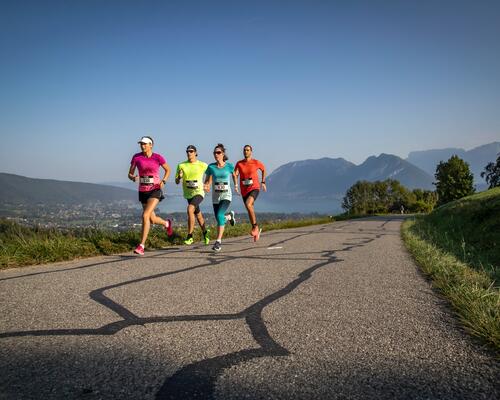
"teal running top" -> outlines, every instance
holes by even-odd
[[[213,204],[217,204],[223,200],[227,200],[232,201],[232,196],[231,185],[232,175],[234,168],[233,164],[226,162],[223,168],[219,168],[216,163],[212,163],[208,165],[206,172],[206,176],[212,176],[212,200]]]

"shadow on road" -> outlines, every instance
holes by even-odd
[[[11,371],[0,378],[4,398],[90,398],[212,399],[219,395],[223,398],[286,398],[472,398],[468,378],[464,376],[461,384],[447,385],[446,367],[430,373],[422,373],[428,365],[405,365],[404,360],[381,360],[374,363],[377,367],[366,368],[362,358],[355,361],[342,361],[329,365],[317,360],[316,366],[304,371],[290,360],[291,353],[272,337],[262,316],[264,308],[285,297],[313,276],[317,270],[332,266],[341,261],[336,254],[365,246],[384,234],[372,236],[344,243],[344,248],[307,253],[314,263],[300,273],[286,285],[260,299],[241,311],[231,314],[173,315],[141,317],[107,296],[106,291],[132,284],[216,266],[231,261],[248,258],[274,259],[268,256],[247,256],[239,252],[216,257],[206,257],[206,262],[179,270],[160,273],[99,288],[88,293],[91,299],[114,313],[121,319],[101,327],[81,329],[71,328],[30,331],[4,332],[0,336],[10,347],[10,356],[0,361],[0,370]],[[213,357],[208,357],[179,365],[178,356],[169,354],[169,350],[161,349],[159,359],[149,353],[151,346],[144,348],[140,337],[125,342],[122,349],[107,340],[126,329],[175,322],[198,323],[208,321],[240,321],[246,324],[256,346]],[[261,385],[246,386],[240,382],[229,382],[221,387],[217,384],[231,379],[230,372],[238,369],[242,363],[271,362],[276,364],[273,373],[278,379],[265,376]],[[318,231],[294,231],[290,237],[273,242],[272,247],[305,236],[329,231],[320,227]],[[384,222],[381,227],[394,218],[369,218]],[[297,260],[298,254],[291,253],[286,255]],[[101,263],[105,264],[123,261],[119,259]],[[78,268],[96,267],[97,263]],[[151,257],[161,257],[163,253],[159,252]],[[62,341],[62,337],[74,337],[67,341]],[[367,359],[368,365],[374,365],[373,360]],[[95,347],[89,346],[89,342],[95,343]],[[474,393],[482,392],[480,387]]]

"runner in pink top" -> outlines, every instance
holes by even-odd
[[[161,180],[159,176],[159,167],[166,163],[166,161],[162,155],[153,152],[149,157],[141,152],[134,155],[131,161],[131,167],[137,167],[139,174],[139,192],[148,192],[159,189]]]
[[[164,220],[156,215],[154,211],[159,202],[164,199],[163,192],[163,188],[170,174],[170,169],[164,157],[152,151],[153,145],[153,139],[148,136],[143,136],[139,142],[141,149],[141,153],[135,154],[132,158],[128,176],[130,180],[134,181],[139,183],[139,200],[143,206],[142,225],[142,233],[141,242],[134,251],[137,254],[143,255],[145,243],[148,236],[151,224],[159,224],[165,227],[168,236],[172,236],[173,232],[171,219]],[[160,179],[159,172],[161,166],[164,171],[164,177]],[[139,175],[134,175],[137,168]]]

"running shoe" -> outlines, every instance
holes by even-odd
[[[250,235],[254,237],[257,235],[258,231],[258,226],[256,225],[254,226],[253,226],[251,230]]]
[[[173,224],[171,219],[168,219],[166,220],[167,224],[165,227],[166,233],[167,231],[167,236],[170,237],[173,235]]]
[[[229,221],[231,226],[234,226],[236,222],[235,219],[235,213],[234,211],[230,211],[229,216],[230,214],[230,219]]]
[[[205,245],[209,245],[210,239],[209,237],[210,229],[208,229],[203,233],[204,241]]]
[[[217,251],[215,252],[219,252],[221,249],[221,243],[218,241],[217,240],[212,248],[212,250]]]
[[[134,253],[135,253],[139,255],[144,255],[144,246],[142,244],[138,244],[134,251]]]
[[[186,238],[184,241],[185,246],[186,245],[190,245],[193,244],[194,240],[193,237],[189,237],[190,238]]]
[[[261,232],[262,232],[262,228],[260,228],[256,230],[256,234],[253,236],[254,240],[254,242],[257,242],[259,240]]]

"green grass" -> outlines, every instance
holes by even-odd
[[[4,220],[0,220],[0,269],[61,261],[100,255],[107,255],[132,251],[140,239],[140,231],[135,231],[117,233],[94,229],[67,230],[63,232],[55,229],[29,228]],[[186,228],[175,228],[173,238],[168,238],[162,228],[156,226],[151,229],[146,246],[147,250],[163,248],[174,245],[182,245],[187,232]],[[259,225],[266,231],[298,227],[333,222],[332,218],[326,217],[280,221],[264,221]],[[233,226],[227,225],[224,234],[224,238],[249,235],[251,227],[247,222]],[[201,230],[196,227],[194,235],[195,241],[201,241]],[[215,239],[217,230],[216,226],[211,226],[210,238]]]
[[[500,277],[499,273],[500,259],[500,187],[452,202],[436,209],[429,215],[406,221],[402,227],[403,238],[409,250],[424,272],[432,279],[433,285],[441,291],[449,300],[464,326],[473,335],[480,338],[500,352]]]
[[[496,281],[496,285],[500,285],[500,188],[495,188],[447,204],[438,208],[426,217],[420,225],[422,229],[427,229],[426,235],[441,249],[449,253],[478,271],[482,271],[489,275],[492,281]]]
[[[124,251],[137,243],[137,235],[130,233],[113,233],[90,229],[61,232],[55,229],[29,228],[7,221],[0,221],[0,268],[46,263],[66,260],[102,254],[110,254]]]

